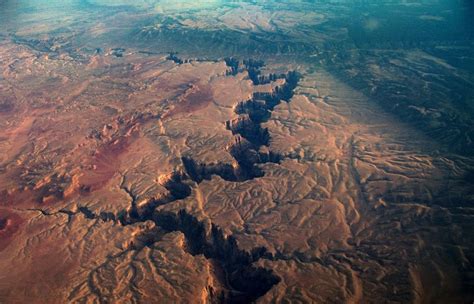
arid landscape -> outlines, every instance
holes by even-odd
[[[470,1],[440,0],[428,4],[423,1],[293,1],[166,1],[146,0],[42,1],[0,1],[0,303],[470,303],[474,302],[474,8]]]

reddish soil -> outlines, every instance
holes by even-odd
[[[121,162],[120,158],[127,152],[129,147],[135,140],[137,138],[139,125],[135,123],[129,130],[126,135],[123,135],[108,142],[101,147],[93,156],[89,168],[80,179],[80,190],[86,193],[95,191],[105,186],[110,179],[118,172]]]
[[[176,115],[182,114],[186,114],[191,113],[205,108],[212,102],[213,98],[211,89],[207,86],[202,87],[196,86],[191,87],[180,100],[180,101],[176,103],[172,109],[163,115],[163,119],[172,117]]]
[[[23,223],[23,219],[17,214],[5,209],[0,209],[0,251],[4,250],[10,243],[13,239],[15,234],[19,229],[22,223]]]

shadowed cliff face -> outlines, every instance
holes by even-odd
[[[281,280],[269,270],[259,267],[252,266],[252,264],[267,254],[265,249],[259,248],[250,253],[240,250],[237,245],[236,240],[231,236],[225,237],[220,229],[214,225],[212,225],[211,231],[206,231],[205,226],[192,216],[181,210],[178,214],[161,212],[154,213],[153,219],[157,224],[166,231],[180,231],[186,236],[188,251],[193,255],[203,254],[206,258],[216,260],[220,265],[224,271],[227,282],[222,282],[227,289],[222,291],[216,291],[211,300],[212,302],[223,303],[247,303],[255,301],[262,296],[276,284]]]
[[[172,173],[162,184],[169,193],[158,200],[150,200],[145,206],[137,207],[135,197],[130,193],[132,200],[129,210],[120,217],[121,224],[125,225],[152,220],[159,227],[168,232],[178,231],[185,234],[187,248],[192,255],[203,255],[208,259],[217,261],[225,275],[225,281],[221,282],[225,289],[211,291],[211,302],[224,303],[247,303],[256,301],[281,280],[269,270],[251,265],[261,258],[272,258],[265,248],[255,248],[251,253],[239,249],[235,238],[231,236],[226,237],[216,225],[212,224],[210,231],[206,231],[206,226],[184,210],[180,210],[177,214],[163,211],[156,211],[156,208],[189,197],[193,188],[205,180],[210,180],[214,174],[227,181],[240,182],[263,176],[263,172],[258,165],[270,162],[278,163],[282,157],[271,152],[264,153],[260,151],[263,146],[268,146],[270,139],[268,129],[263,129],[261,124],[268,121],[274,108],[282,101],[289,102],[298,83],[299,77],[296,72],[291,72],[281,77],[286,80],[282,87],[276,87],[273,93],[263,94],[254,94],[253,99],[236,104],[235,111],[239,116],[237,123],[227,121],[226,126],[236,137],[235,143],[228,150],[238,165],[234,167],[228,164],[198,164],[190,157],[182,157],[184,171]],[[244,61],[245,68],[256,71],[263,66],[263,62]],[[89,218],[93,218],[93,214],[86,209],[79,209]],[[175,57],[167,59],[179,64],[183,63],[181,59]],[[231,71],[240,64],[234,59],[231,66]],[[153,241],[160,239],[150,236],[148,246],[152,245]],[[262,77],[269,80],[267,84],[277,79],[272,77]],[[242,116],[246,119],[244,123],[240,122]]]
[[[235,160],[237,167],[230,164],[202,164],[189,157],[182,157],[183,171],[175,172],[162,184],[168,191],[168,195],[156,200],[149,201],[141,210],[137,208],[134,199],[128,214],[122,218],[122,222],[130,222],[125,217],[141,219],[149,218],[155,208],[179,199],[184,199],[190,195],[193,183],[199,184],[204,180],[210,180],[212,175],[216,175],[227,181],[243,181],[263,176],[263,172],[258,165],[271,162],[276,163],[280,162],[284,157],[269,151],[262,151],[262,147],[269,146],[270,136],[268,130],[260,126],[269,119],[274,108],[282,101],[289,102],[298,83],[299,77],[297,73],[293,71],[281,76],[285,81],[283,87],[276,86],[272,93],[253,93],[253,99],[243,102],[239,102],[235,107],[235,112],[240,115],[236,120],[226,122],[226,128],[231,131],[235,138],[234,142],[226,149]],[[250,60],[244,62],[245,69],[254,69],[260,74],[259,70],[263,65],[262,61],[254,62]],[[183,60],[168,58],[174,61],[178,60],[179,65]],[[235,58],[233,65],[239,65]],[[233,66],[230,66],[232,72]]]
[[[472,301],[474,281],[473,193],[474,34],[472,1],[451,0],[375,1],[175,1],[139,0],[33,1],[0,1],[0,302],[109,303],[197,302],[202,303],[366,303],[460,303]]]

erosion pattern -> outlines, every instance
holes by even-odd
[[[469,211],[458,200],[469,195],[470,188],[462,178],[471,167],[468,159],[432,155],[423,136],[390,119],[358,93],[334,80],[325,71],[310,72],[303,66],[294,66],[295,71],[282,72],[282,66],[232,58],[211,61],[145,54],[133,50],[84,53],[81,64],[63,55],[51,58],[49,53],[7,43],[2,45],[3,87],[11,92],[4,108],[1,176],[2,188],[0,232],[2,281],[0,295],[5,301],[74,302],[129,302],[178,301],[188,302],[317,301],[376,302],[382,299],[392,302],[456,298],[472,289],[470,262]],[[60,85],[64,89],[43,94],[45,88]],[[417,138],[415,144],[405,138]],[[22,54],[20,61],[12,54]]]
[[[428,5],[397,5],[398,1],[387,1],[397,23],[376,24],[388,15],[367,4],[350,11],[343,1],[332,3],[256,1],[119,1],[97,0],[73,2],[51,0],[46,2],[5,2],[0,4],[0,303],[289,303],[470,303],[474,297],[473,240],[474,162],[467,148],[472,146],[470,103],[472,76],[465,67],[473,58],[468,39],[452,43],[449,31],[436,36],[442,42],[432,41],[433,22],[455,19],[450,10]],[[386,27],[397,26],[399,17],[414,23],[405,38],[395,41]],[[362,27],[347,22],[354,18]]]

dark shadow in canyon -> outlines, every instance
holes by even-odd
[[[212,302],[221,303],[248,303],[256,300],[270,290],[281,279],[270,270],[252,265],[261,258],[273,259],[266,248],[259,247],[249,252],[239,249],[236,240],[233,236],[225,236],[221,229],[213,224],[208,232],[205,224],[184,210],[175,213],[155,210],[160,206],[184,199],[190,196],[194,187],[205,180],[210,180],[214,174],[227,181],[240,182],[264,176],[264,172],[258,165],[266,163],[279,163],[284,157],[269,150],[270,135],[267,128],[261,126],[268,121],[274,108],[282,101],[289,102],[298,83],[299,75],[293,71],[278,77],[286,79],[284,85],[275,88],[272,93],[254,93],[252,99],[239,103],[234,110],[240,116],[235,120],[226,122],[226,128],[235,135],[234,142],[226,149],[234,159],[236,164],[217,163],[213,164],[202,164],[187,156],[182,157],[183,169],[170,174],[161,184],[168,193],[139,206],[136,203],[137,198],[131,191],[125,189],[131,198],[131,208],[118,216],[121,225],[125,225],[152,220],[161,229],[168,232],[179,231],[186,236],[186,248],[191,255],[203,255],[214,263],[224,275],[223,279],[218,277],[223,290],[209,290]],[[264,62],[248,60],[244,62],[244,67],[249,73],[249,78],[256,84],[273,82],[277,76],[262,76],[259,71]],[[237,73],[240,65],[236,59],[226,59],[226,63],[230,68],[227,75]],[[180,58],[169,58],[179,64],[183,62]]]

